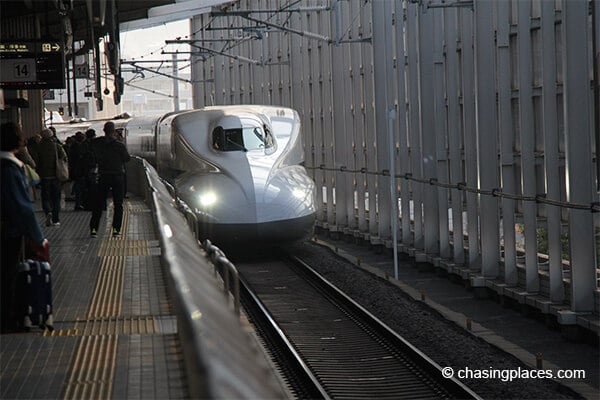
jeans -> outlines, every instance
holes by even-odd
[[[99,224],[103,209],[105,205],[109,190],[112,190],[114,212],[112,226],[115,229],[120,232],[122,224],[124,192],[124,174],[102,174],[99,178],[97,197],[94,199],[93,204],[92,216],[90,222],[90,229],[98,230]]]
[[[75,209],[79,209],[82,208],[82,197],[85,184],[85,178],[86,177],[82,176],[74,180],[73,185],[72,193],[74,197],[75,203]]]
[[[59,180],[55,178],[41,178],[41,194],[42,204],[43,210],[46,215],[52,212],[52,222],[59,222],[60,203],[61,197],[61,184]]]

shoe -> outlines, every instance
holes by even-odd
[[[97,230],[92,228],[90,232],[90,236],[93,238],[96,238],[97,236]]]
[[[54,222],[53,221],[52,226],[60,226],[61,225],[60,222]]]
[[[112,236],[117,238],[121,237],[121,235],[120,231],[115,228],[113,228],[112,235]]]
[[[52,214],[50,213],[49,212],[46,216],[46,220],[45,222],[46,226],[51,226],[52,224]]]

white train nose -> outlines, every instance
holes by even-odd
[[[256,224],[274,222],[302,217],[315,214],[314,184],[307,175],[298,170],[303,167],[290,167],[286,172],[274,174],[271,179],[256,181],[252,184],[241,185],[239,181],[223,174],[214,174],[198,176],[191,176],[178,180],[179,194],[186,203],[206,222],[225,224]]]

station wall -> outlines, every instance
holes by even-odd
[[[522,0],[496,2],[485,0],[447,2],[386,0],[328,1],[241,0],[228,11],[255,10],[247,19],[237,15],[201,15],[192,20],[192,39],[203,40],[202,45],[214,50],[192,57],[192,80],[201,81],[194,86],[194,107],[217,104],[279,104],[297,109],[302,117],[306,163],[319,187],[320,225],[333,232],[340,232],[390,247],[396,239],[400,249],[423,261],[459,268],[475,287],[495,281],[529,294],[540,294],[549,300],[543,312],[551,312],[548,304],[564,304],[570,313],[598,311],[599,253],[600,233],[598,151],[598,78],[594,79],[594,59],[599,57],[597,2]]]

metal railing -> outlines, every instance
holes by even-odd
[[[230,293],[233,297],[234,312],[239,316],[240,312],[239,275],[237,269],[221,249],[214,245],[207,239],[202,242],[199,240],[200,234],[200,227],[197,215],[187,204],[187,203],[177,196],[175,188],[167,181],[163,179],[161,180],[175,201],[177,208],[184,216],[198,243],[207,253],[214,267],[215,276],[219,272],[224,283],[223,290],[225,294]]]
[[[224,282],[224,286],[223,290],[225,294],[230,293],[233,295],[234,311],[239,317],[240,311],[240,293],[239,274],[236,267],[234,265],[225,255],[223,251],[218,247],[212,244],[210,240],[206,239],[205,241],[200,243],[201,245],[208,254],[214,266],[214,271],[215,275],[219,272]]]

